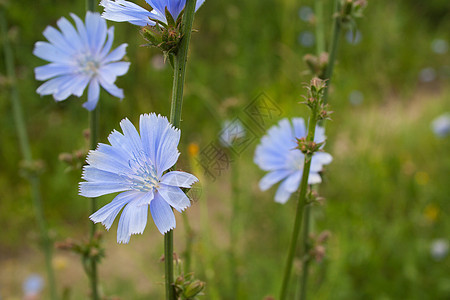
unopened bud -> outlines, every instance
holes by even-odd
[[[325,87],[326,86],[325,81],[319,78],[316,77],[312,79],[310,85],[312,90],[318,92],[322,91]]]
[[[185,297],[189,299],[194,297],[198,295],[202,292],[205,287],[205,283],[199,280],[196,280],[188,285],[185,290],[184,295]]]
[[[90,139],[90,135],[91,137],[90,131],[89,129],[85,129],[83,132],[83,136],[86,141],[89,141]]]
[[[313,249],[313,253],[312,253],[317,262],[321,262],[325,256],[326,252],[326,248],[322,245],[318,245]]]
[[[317,243],[321,244],[322,243],[326,242],[331,236],[331,232],[327,230],[326,230],[322,232],[321,232],[317,238]]]

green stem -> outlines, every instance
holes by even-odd
[[[169,230],[164,236],[164,247],[165,255],[164,253],[165,260],[164,258],[165,264],[165,280],[166,300],[176,300],[174,285],[173,264],[173,230]]]
[[[308,270],[309,268],[310,258],[308,254],[310,249],[310,243],[309,238],[310,228],[311,206],[310,204],[307,204],[304,209],[304,220],[302,236],[302,272],[300,284],[300,300],[306,300],[307,290]]]
[[[307,159],[307,157],[305,157],[304,165],[300,187],[299,199],[297,205],[296,214],[294,223],[294,227],[292,235],[283,279],[281,292],[280,296],[280,300],[283,300],[287,298],[289,284],[291,272],[299,235],[300,229],[302,223],[303,213],[306,203],[306,194],[308,186],[308,181],[311,164],[311,159]],[[317,120],[315,116],[317,114],[313,112],[313,116],[310,121],[308,132],[307,141],[313,141],[314,137]]]
[[[184,86],[188,52],[191,36],[196,4],[196,0],[187,0],[182,21],[182,28],[183,36],[177,53],[175,57],[174,68],[174,76],[171,107],[170,120],[175,127],[180,128],[182,110]]]
[[[98,141],[99,123],[99,110],[98,105],[94,110],[89,112],[90,134],[90,149],[95,149],[97,145]],[[91,290],[91,296],[93,300],[99,300],[98,284],[97,263],[96,259],[90,258],[90,271],[88,275],[90,280]],[[93,12],[95,11],[95,0],[86,0],[86,10]],[[91,206],[90,210],[93,215],[97,210],[97,198],[90,198]],[[95,237],[96,231],[96,224],[91,221],[90,230],[90,239],[92,242]]]
[[[87,11],[89,11],[94,12],[95,10],[95,2],[97,1],[93,0],[86,0],[86,7]]]
[[[325,51],[325,32],[323,18],[323,0],[315,0],[315,16],[316,28],[315,26],[316,32],[316,55],[318,56]]]
[[[95,149],[97,145],[98,141],[99,129],[99,103],[94,110],[89,112],[90,134],[90,149]],[[98,289],[97,261],[94,259],[90,259],[90,273],[88,276],[90,280],[91,290],[91,296],[93,300],[97,300],[100,299]],[[90,222],[90,231],[89,235],[91,242],[95,238],[96,230],[97,225],[93,222]],[[93,215],[97,210],[97,198],[90,198],[90,210]]]
[[[338,47],[340,38],[341,30],[342,25],[340,16],[338,15],[340,8],[339,4],[339,0],[335,0],[335,8],[333,16],[334,17],[333,28],[332,39],[329,52],[329,56],[328,65],[325,74],[325,78],[324,78],[327,82],[324,93],[324,104],[328,103],[328,94],[329,88],[331,84],[331,80],[337,55]]]
[[[238,158],[235,154],[234,159],[234,164],[231,168],[231,186],[232,192],[231,197],[232,207],[230,221],[230,261],[231,289],[231,299],[236,299],[238,290],[239,280],[236,268],[237,266],[237,259],[236,246],[238,241],[237,234],[240,225],[238,211],[239,213],[239,169]]]
[[[12,103],[13,115],[15,122],[20,149],[22,153],[23,158],[27,165],[31,165],[33,161],[32,154],[29,144],[28,136],[19,95],[16,84],[16,78],[14,62],[14,56],[9,41],[7,29],[6,16],[2,8],[0,9],[1,35],[3,42],[3,49],[7,75],[10,81],[10,95]],[[49,237],[42,204],[42,200],[40,188],[40,179],[34,172],[28,178],[31,186],[33,207],[40,232],[41,246],[44,253],[48,284],[50,291],[50,299],[54,300],[58,299],[56,288],[54,272],[52,265],[52,243]]]
[[[182,31],[184,35],[180,43],[179,48],[175,56],[174,63],[174,73],[172,97],[170,117],[170,121],[176,128],[180,128],[182,111],[183,97],[185,77],[188,52],[195,12],[196,0],[187,0],[182,21]],[[175,300],[176,298],[174,286],[173,263],[173,230],[171,230],[165,234],[165,272],[166,300]]]

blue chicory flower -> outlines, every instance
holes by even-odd
[[[181,212],[190,206],[190,200],[180,188],[190,188],[198,179],[191,174],[179,171],[164,172],[176,163],[180,154],[177,148],[180,138],[180,131],[172,126],[165,117],[153,113],[140,115],[140,134],[128,119],[122,120],[120,124],[123,134],[114,130],[108,138],[110,145],[100,143],[97,149],[89,153],[87,159],[88,165],[84,167],[82,178],[87,181],[80,183],[80,195],[87,197],[96,197],[116,192],[120,192],[111,203],[106,205],[90,216],[91,220],[96,223],[101,222],[108,231],[119,212],[123,209],[118,226],[117,243],[128,243],[132,234],[142,234],[147,222],[148,206],[154,222],[160,232],[163,234],[176,227],[175,217],[171,207]]]
[[[128,22],[135,25],[144,27],[148,25],[152,26],[156,25],[155,21],[159,21],[165,24],[167,24],[165,13],[165,9],[166,7],[175,21],[184,8],[187,0],[145,0],[152,8],[151,12],[130,1],[120,0],[102,0],[100,5],[104,7],[105,9],[102,15],[105,19],[118,22]],[[197,0],[196,5],[196,11],[206,1],[204,0]]]
[[[36,274],[32,274],[26,278],[22,285],[22,287],[25,297],[37,297],[42,291],[44,287],[44,280],[40,275]]]
[[[304,120],[301,118],[293,118],[292,123],[286,118],[269,129],[267,134],[261,140],[255,151],[254,161],[262,170],[270,172],[259,181],[259,186],[262,191],[268,190],[272,186],[280,181],[282,181],[275,195],[275,201],[281,203],[285,203],[289,198],[299,187],[302,175],[304,162],[304,155],[300,150],[295,148],[298,146],[296,139],[305,138],[307,134]],[[324,152],[315,152],[312,158],[308,184],[316,184],[321,182],[321,178],[318,172],[322,171],[324,165],[331,163],[333,157],[329,154]],[[315,134],[315,143],[324,142],[326,138],[324,128],[317,126]]]
[[[449,135],[450,133],[450,113],[444,113],[432,121],[431,127],[432,127],[434,134],[438,137],[443,138]]]
[[[90,111],[95,108],[99,99],[100,85],[112,95],[121,99],[124,97],[123,90],[114,85],[117,77],[123,75],[129,70],[130,62],[119,61],[125,56],[127,44],[123,44],[111,52],[114,35],[114,27],[107,28],[106,21],[97,13],[87,12],[85,23],[75,14],[70,14],[76,23],[76,28],[64,17],[56,21],[60,31],[49,25],[43,33],[49,42],[36,42],[33,54],[51,63],[35,68],[35,75],[37,80],[46,81],[36,90],[39,95],[52,95],[56,101],[63,101],[72,94],[80,98],[89,84],[87,102],[82,105]]]

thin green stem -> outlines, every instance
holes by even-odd
[[[3,49],[6,68],[6,73],[10,81],[10,94],[12,105],[13,115],[15,122],[20,149],[24,160],[27,165],[31,165],[33,161],[31,149],[29,145],[29,141],[18,90],[17,90],[15,69],[14,62],[14,55],[10,45],[7,30],[6,16],[2,8],[0,7],[1,36],[3,40]],[[36,173],[31,173],[28,178],[31,186],[32,199],[34,211],[40,232],[41,246],[44,253],[48,284],[50,291],[50,299],[54,300],[58,299],[55,281],[54,271],[52,265],[52,243],[49,237],[46,221],[44,215],[40,186],[40,179]]]
[[[308,254],[310,249],[310,243],[309,239],[310,229],[311,205],[307,204],[304,209],[304,220],[302,236],[302,274],[300,280],[300,300],[306,300],[307,290],[307,283],[308,279],[310,258]]]
[[[164,253],[165,260],[164,258],[165,264],[165,280],[166,300],[175,300],[176,298],[174,286],[173,263],[173,230],[169,230],[164,236]]]
[[[98,105],[93,111],[89,112],[90,134],[90,149],[95,149],[97,145],[98,141],[99,129],[99,105]],[[91,290],[91,296],[93,300],[97,300],[100,299],[98,291],[98,285],[97,262],[95,259],[91,259],[90,264],[90,274],[88,274],[90,280]],[[97,227],[95,223],[91,222],[89,235],[91,242],[95,237]],[[90,210],[93,215],[97,210],[97,198],[90,198]]]
[[[94,110],[89,112],[90,134],[90,149],[95,149],[97,145],[98,141],[99,129],[99,110],[98,105]],[[90,280],[91,290],[91,298],[94,300],[99,300],[98,284],[97,263],[96,259],[91,258],[90,263],[90,268],[88,276]],[[86,0],[86,10],[93,12],[95,11],[95,0]],[[97,198],[90,198],[91,204],[90,210],[93,215],[97,210]],[[96,231],[96,224],[91,221],[90,230],[90,239],[92,242],[95,237]]]
[[[196,0],[187,0],[182,21],[182,27],[183,37],[180,43],[179,48],[175,56],[174,63],[174,73],[172,97],[170,117],[170,121],[176,128],[180,128],[182,111],[183,97],[187,59],[191,35],[195,12]],[[166,300],[175,300],[176,296],[174,286],[173,263],[173,230],[171,230],[165,234],[165,272]]]
[[[87,11],[89,11],[94,12],[95,10],[95,5],[96,1],[94,0],[86,0],[86,7]]]
[[[196,2],[196,0],[187,0],[182,21],[182,28],[183,36],[177,53],[175,57],[174,66],[174,75],[171,106],[170,119],[171,122],[175,127],[180,128],[182,110],[183,100],[183,96],[187,59],[194,18]]]
[[[305,158],[305,159],[300,187],[299,198],[297,205],[296,214],[294,223],[294,227],[292,235],[284,274],[280,296],[280,300],[287,299],[290,277],[294,258],[297,246],[297,242],[299,237],[300,229],[302,223],[303,213],[306,203],[306,196],[308,185],[308,181],[311,164],[311,159]],[[307,141],[313,141],[314,139],[315,131],[317,120],[315,117],[316,113],[313,111],[313,116],[310,121],[308,132]]]
[[[333,24],[332,37],[329,53],[328,65],[325,74],[325,78],[324,78],[327,82],[324,93],[324,103],[326,104],[328,101],[328,96],[329,88],[331,84],[331,80],[333,73],[335,62],[337,57],[337,53],[338,49],[342,26],[341,22],[341,18],[338,13],[339,13],[340,8],[339,4],[339,0],[335,0],[335,9],[333,14],[334,20]]]
[[[315,0],[315,17],[316,27],[315,25],[316,33],[316,55],[318,56],[325,51],[325,32],[323,18],[323,0]]]

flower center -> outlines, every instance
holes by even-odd
[[[97,74],[100,64],[92,55],[88,54],[89,55],[85,55],[81,56],[78,60],[78,63],[79,71],[84,74],[89,76],[93,76]]]
[[[144,192],[148,192],[159,188],[159,179],[155,167],[147,157],[144,153],[136,155],[135,153],[133,159],[129,161],[129,165],[132,170],[132,174],[126,174],[127,180],[131,183],[131,188],[140,191]]]

